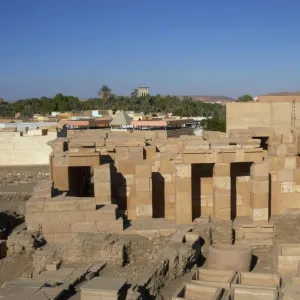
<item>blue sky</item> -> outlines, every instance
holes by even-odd
[[[152,93],[186,95],[223,95],[235,97],[245,93],[250,93],[254,95],[276,91],[300,91],[300,0],[121,0],[0,0],[0,96],[7,100],[19,99],[29,97],[52,96],[59,92],[84,98],[96,96],[98,88],[107,83],[116,94],[129,94],[138,85],[150,85]]]

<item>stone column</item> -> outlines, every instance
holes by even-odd
[[[176,224],[187,224],[192,223],[192,193],[191,170],[191,164],[177,164],[176,167],[175,187],[176,197]]]
[[[136,215],[136,219],[138,220],[151,219],[153,214],[152,197],[152,167],[150,163],[145,161],[136,163],[135,168],[135,195]]]
[[[215,163],[213,170],[213,217],[217,219],[231,220],[231,188],[230,167],[230,163]]]
[[[265,162],[263,163],[255,163],[251,166],[250,171],[250,201],[251,213],[250,217],[251,217],[253,221],[268,221],[269,217],[269,165]]]
[[[110,204],[112,203],[111,194],[111,168],[110,164],[105,164],[93,168],[94,174],[93,173],[94,179],[94,194],[96,202],[96,204]]]

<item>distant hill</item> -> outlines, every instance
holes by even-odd
[[[224,96],[213,96],[195,95],[191,95],[193,96],[189,96],[195,101],[201,101],[207,103],[214,103],[227,104],[225,103],[236,101],[236,99],[230,97]]]
[[[275,92],[271,93],[264,95],[265,96],[300,96],[300,92]]]

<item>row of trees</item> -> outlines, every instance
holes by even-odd
[[[103,85],[98,94],[99,98],[92,98],[85,101],[80,101],[77,97],[71,96],[65,96],[60,93],[52,98],[44,97],[19,100],[14,102],[9,103],[4,101],[0,101],[0,117],[14,117],[16,113],[20,113],[20,117],[31,117],[35,114],[49,114],[53,111],[61,111],[59,112],[70,111],[77,112],[85,110],[126,110],[130,110],[138,112],[143,112],[147,114],[159,112],[164,113],[170,113],[184,117],[197,116],[209,117],[211,118],[202,122],[202,126],[208,130],[216,130],[225,131],[226,124],[225,107],[221,105],[217,104],[204,103],[199,101],[194,101],[189,97],[180,98],[175,96],[165,96],[157,95],[153,96],[149,95],[141,97],[138,97],[137,89],[133,91],[130,96],[117,96],[113,94],[111,89],[107,85]],[[249,101],[249,94],[239,98],[239,101]]]

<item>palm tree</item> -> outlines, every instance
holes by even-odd
[[[99,97],[105,100],[108,100],[111,95],[111,90],[108,85],[103,85],[99,91],[98,94],[98,96],[101,96]]]

